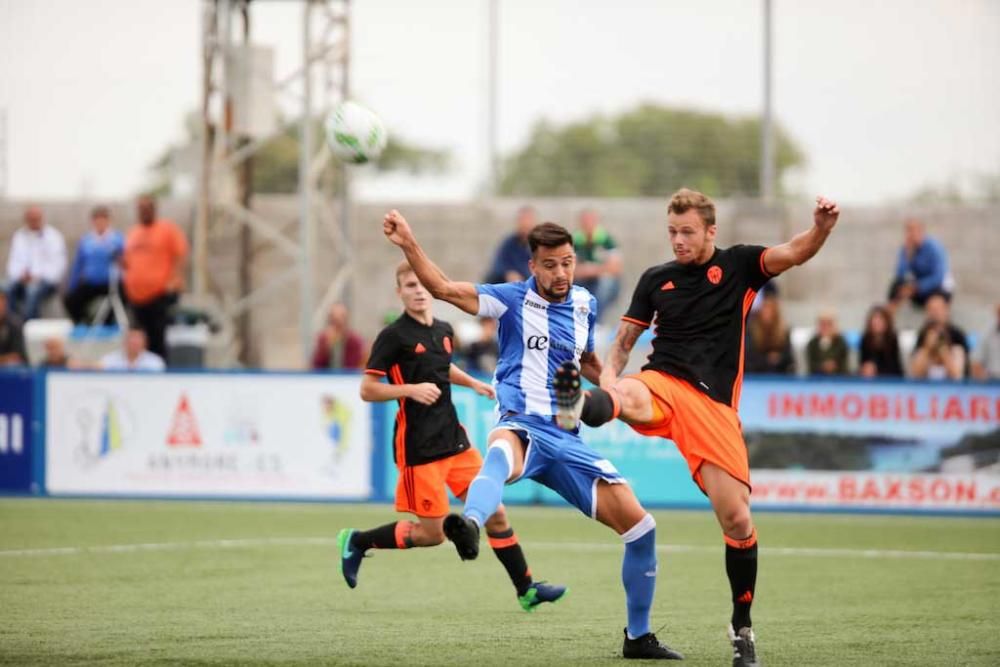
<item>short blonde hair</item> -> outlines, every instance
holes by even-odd
[[[401,277],[409,273],[415,273],[415,271],[408,261],[404,260],[396,267],[395,275],[397,287],[401,285]]]
[[[682,214],[691,209],[695,209],[706,226],[716,225],[715,216],[715,206],[713,201],[707,196],[702,193],[683,187],[672,195],[668,208],[668,213]]]

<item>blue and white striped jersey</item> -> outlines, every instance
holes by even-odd
[[[562,303],[551,303],[535,292],[535,278],[523,282],[500,284],[480,284],[476,286],[479,297],[479,315],[499,319],[499,358],[494,378],[500,415],[511,413],[550,416],[555,413],[555,399],[552,387],[552,378],[556,369],[566,361],[574,361],[578,367],[581,354],[594,351],[594,329],[597,311],[596,299],[583,287],[573,286],[569,295]]]

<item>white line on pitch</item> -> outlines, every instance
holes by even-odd
[[[108,545],[0,550],[0,557],[56,556],[66,555],[149,552],[203,549],[251,548],[270,546],[317,546],[330,547],[336,545],[336,539],[331,537],[277,537],[273,538],[252,538],[207,540],[184,542],[143,543]],[[777,547],[761,547],[762,554],[770,556],[811,557],[845,557],[879,559],[908,559],[986,561],[1000,561],[1000,553],[920,551],[864,549]],[[589,542],[526,542],[530,549],[539,550],[596,551],[620,551],[623,546],[613,543]],[[719,553],[722,546],[682,545],[658,545],[658,551],[666,553]]]

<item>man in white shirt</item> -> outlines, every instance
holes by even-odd
[[[100,368],[104,370],[131,371],[152,371],[157,372],[165,370],[165,362],[160,356],[148,350],[146,334],[141,328],[131,328],[127,331],[124,341],[123,349],[109,353],[101,359]]]
[[[58,230],[44,222],[42,210],[38,206],[32,205],[26,208],[24,215],[25,225],[16,231],[12,240],[7,266],[7,291],[10,309],[26,320],[38,317],[40,307],[44,301],[55,293],[65,273],[67,261],[65,239]]]

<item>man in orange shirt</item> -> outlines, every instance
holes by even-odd
[[[144,195],[138,199],[137,208],[139,222],[130,229],[126,239],[123,257],[124,276],[123,281],[125,294],[138,326],[146,332],[149,350],[166,359],[165,332],[168,321],[170,308],[177,300],[178,294],[183,287],[182,271],[188,251],[188,243],[181,229],[170,220],[156,218],[156,202],[152,196]]]

